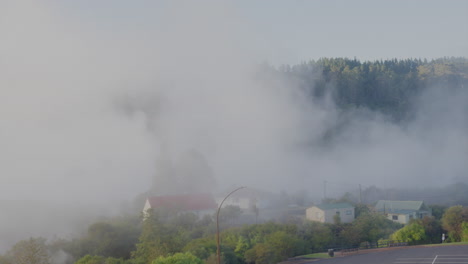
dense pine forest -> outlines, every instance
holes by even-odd
[[[408,120],[412,117],[413,104],[416,97],[429,88],[446,89],[459,89],[468,88],[468,60],[464,58],[442,58],[428,61],[427,59],[382,60],[362,62],[356,59],[340,58],[323,58],[316,61],[311,61],[296,65],[288,65],[279,67],[278,71],[297,83],[303,89],[314,98],[322,98],[326,96],[331,96],[333,100],[341,109],[346,110],[352,108],[365,108],[382,113],[393,120],[398,122]]]

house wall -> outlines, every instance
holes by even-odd
[[[307,209],[306,210],[306,219],[314,221],[316,221],[324,223],[334,223],[334,217],[339,211],[340,218],[342,223],[349,223],[353,221],[355,217],[355,211],[353,207],[349,208],[332,209],[326,210],[325,211],[315,206],[312,207]]]
[[[317,207],[314,206],[307,209],[306,210],[306,219],[313,221],[316,221],[324,223],[325,221],[325,215],[324,211]]]
[[[410,218],[408,214],[393,214],[389,213],[388,215],[387,213],[387,219],[391,220],[395,222],[397,222],[401,224],[406,224],[408,223]],[[398,219],[394,219],[394,217],[396,218]]]
[[[387,218],[392,221],[400,223],[405,225],[409,223],[411,219],[421,219],[425,217],[426,216],[430,216],[432,215],[431,212],[427,211],[414,211],[414,212],[406,214],[401,214],[391,213],[387,214]],[[394,215],[396,218],[398,219],[394,219]]]
[[[325,214],[325,221],[328,223],[334,223],[334,217],[339,211],[340,218],[342,223],[349,223],[353,221],[355,217],[355,215],[354,208],[342,208],[338,209],[331,209],[326,211]]]
[[[148,216],[147,211],[147,210],[151,208],[148,198],[145,203],[144,207],[142,211],[143,213],[143,217],[146,218]]]
[[[245,210],[250,209],[254,204],[254,202],[249,198],[229,197],[224,201],[223,206],[223,208],[229,205],[233,206],[237,206],[242,209]],[[225,198],[218,198],[217,201],[218,206],[222,201]]]

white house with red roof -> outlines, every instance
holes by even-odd
[[[180,195],[170,195],[156,196],[148,197],[146,201],[143,209],[143,213],[146,214],[147,210],[150,209],[166,208],[175,209],[179,210],[183,212],[191,212],[201,216],[209,214],[214,214],[218,206],[212,196],[208,194],[182,194]]]

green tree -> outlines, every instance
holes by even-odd
[[[245,253],[245,261],[250,264],[270,264],[274,263],[275,254],[274,253],[272,248],[271,248],[267,245],[263,243],[260,243],[255,245],[252,249],[247,250]]]
[[[182,251],[182,248],[187,244],[187,236],[183,236],[186,230],[170,224],[175,218],[178,212],[174,212],[165,210],[152,210],[150,209],[143,222],[142,232],[139,238],[139,241],[136,246],[136,250],[131,254],[134,258],[143,263],[147,263],[159,257],[164,257]]]
[[[365,213],[356,218],[351,227],[356,231],[352,234],[358,234],[360,242],[376,242],[380,239],[388,237],[391,234],[397,229],[401,228],[401,224],[395,223],[392,221],[387,219],[384,215],[375,213]]]
[[[426,234],[423,226],[420,221],[412,221],[412,222],[397,231],[393,234],[391,235],[391,239],[394,240],[405,242],[414,243],[419,243],[424,241],[427,240]]]
[[[462,225],[464,221],[468,221],[468,208],[464,208],[461,204],[456,206],[453,206],[447,209],[442,218],[442,226],[448,233],[449,239],[453,242],[457,242],[461,241],[462,235]]]
[[[77,264],[104,264],[105,258],[106,257],[100,256],[96,256],[86,255],[74,263]]]
[[[332,243],[333,239],[333,235],[330,226],[323,223],[312,221],[307,221],[300,227],[299,232],[302,236],[303,240],[308,242],[310,248],[314,251],[319,251],[324,249],[328,247]]]
[[[171,256],[163,257],[159,257],[151,263],[154,264],[203,264],[204,262],[200,259],[188,252],[184,252],[186,253],[177,253]]]
[[[204,260],[208,259],[211,255],[216,254],[217,247],[216,242],[214,238],[214,236],[208,236],[210,237],[206,237],[197,239],[191,241],[184,247],[183,251],[192,253],[194,255],[199,258]]]
[[[440,220],[438,220],[434,217],[430,217],[426,216],[422,219],[418,220],[423,227],[425,231],[426,237],[425,243],[440,243],[441,241],[441,236],[443,232]]]
[[[463,222],[462,225],[462,242],[468,242],[468,222]]]
[[[305,241],[298,238],[295,234],[291,234],[284,231],[278,231],[266,237],[266,241],[265,244],[272,250],[273,254],[273,259],[274,263],[276,263],[285,260],[289,257],[292,257],[296,255],[304,254],[306,246]]]
[[[28,240],[23,240],[17,243],[9,250],[7,254],[11,260],[15,264],[50,264],[50,257],[48,252],[45,238],[31,238]]]
[[[234,251],[239,258],[243,258],[245,254],[246,251],[251,247],[249,242],[245,237],[241,236],[239,236],[238,241],[237,243]]]
[[[78,260],[75,264],[122,264],[131,263],[128,261],[126,261],[122,259],[112,258],[113,257],[106,258],[102,256],[96,256],[86,255]]]
[[[430,207],[432,211],[432,215],[435,219],[440,220],[442,219],[443,215],[445,212],[447,208],[447,206],[439,205],[432,205],[428,206]]]

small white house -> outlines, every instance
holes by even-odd
[[[383,200],[379,200],[376,205],[375,208],[378,212],[382,213],[390,220],[403,224],[407,224],[413,219],[421,219],[427,216],[432,216],[432,210],[425,205],[423,201],[399,201]]]
[[[218,205],[224,200],[223,207],[230,206],[236,206],[243,210],[250,210],[254,209],[258,207],[259,194],[256,190],[248,189],[242,189],[237,192],[233,193],[225,199],[226,194],[222,193],[219,197],[215,198]]]
[[[347,203],[336,203],[334,204],[323,204],[315,206],[309,207],[311,208],[306,209],[306,219],[313,221],[316,221],[324,223],[334,223],[334,219],[337,214],[341,222],[346,223],[352,222],[355,218],[355,207]]]

